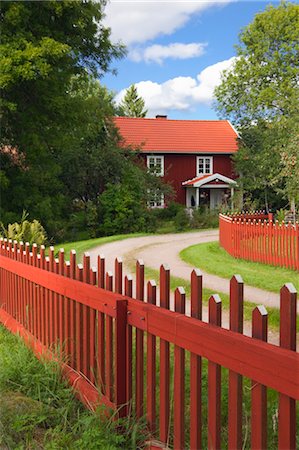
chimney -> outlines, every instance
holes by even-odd
[[[165,120],[167,119],[167,115],[156,115],[156,117],[155,115],[156,119]]]

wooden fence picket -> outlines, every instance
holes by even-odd
[[[267,312],[263,306],[255,307],[252,316],[252,337],[243,335],[243,280],[238,274],[230,280],[229,330],[221,327],[221,301],[218,295],[210,296],[208,307],[209,317],[208,324],[202,320],[202,274],[198,269],[191,272],[190,317],[185,315],[186,296],[182,287],[174,290],[174,311],[170,311],[170,269],[162,264],[160,270],[160,295],[157,299],[157,286],[153,280],[147,282],[146,303],[144,297],[144,283],[145,271],[143,261],[136,262],[136,295],[133,299],[133,278],[123,274],[122,259],[115,259],[115,279],[111,272],[105,272],[105,258],[101,254],[98,259],[98,267],[91,267],[89,253],[84,255],[83,264],[77,264],[75,251],[70,252],[70,260],[66,262],[62,248],[55,259],[55,249],[51,246],[46,257],[46,248],[0,239],[0,322],[14,333],[18,333],[37,355],[56,359],[67,378],[84,404],[93,409],[100,403],[116,411],[119,417],[146,417],[149,432],[165,446],[181,449],[188,447],[192,449],[202,449],[206,441],[209,449],[221,449],[221,372],[223,367],[228,369],[228,448],[240,450],[244,446],[242,428],[245,424],[242,410],[243,394],[243,376],[251,381],[251,413],[250,432],[252,449],[267,448],[267,389],[278,391],[278,449],[296,450],[296,402],[299,398],[299,356],[296,350],[297,293],[292,284],[286,284],[281,290],[280,319],[280,346],[267,343]],[[243,235],[241,215],[224,220],[225,230],[234,238],[228,241],[221,230],[221,239],[242,256],[270,258],[262,254],[267,250],[271,256],[277,250],[277,258],[288,265],[294,254],[290,246],[291,240],[297,238],[289,224],[281,232],[285,243],[277,241],[276,223],[249,225],[254,213],[243,213],[247,221],[245,235]],[[202,412],[203,395],[202,358],[207,361],[207,426],[203,427]],[[62,359],[55,349],[65,353],[66,358]],[[190,368],[185,363],[190,353]],[[254,246],[248,247],[248,240],[253,240]],[[266,230],[262,239],[259,229]],[[190,430],[186,426],[190,415]],[[244,242],[239,242],[242,235],[246,238]],[[259,219],[263,220],[262,213],[258,213]],[[136,373],[131,373],[135,363]]]

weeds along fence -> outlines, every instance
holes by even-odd
[[[299,398],[299,359],[296,350],[296,317],[297,293],[291,284],[282,287],[280,310],[280,347],[267,343],[267,312],[263,306],[254,307],[252,315],[252,337],[243,335],[243,282],[239,275],[232,277],[230,287],[230,329],[222,328],[221,300],[218,295],[211,296],[208,303],[209,315],[208,323],[202,321],[202,274],[194,269],[191,274],[190,317],[185,315],[186,299],[184,290],[178,286],[174,294],[174,311],[170,311],[170,271],[167,266],[161,265],[159,295],[155,281],[145,282],[144,266],[141,260],[136,263],[136,280],[129,276],[123,276],[122,260],[115,259],[115,273],[105,272],[105,258],[99,254],[97,268],[90,267],[90,256],[85,254],[82,265],[76,263],[76,253],[72,250],[69,261],[65,261],[64,251],[60,250],[56,259],[53,246],[46,255],[45,248],[2,240],[0,256],[0,321],[10,330],[21,335],[39,357],[58,358],[65,376],[74,387],[80,399],[90,408],[103,404],[119,413],[120,418],[129,415],[146,418],[151,435],[164,445],[178,449],[219,449],[226,445],[229,449],[258,448],[296,449],[296,402]],[[57,343],[63,351],[63,358],[57,348]]]
[[[260,212],[256,213],[248,213],[233,215],[219,214],[219,236],[220,244],[228,253],[234,257],[273,265],[293,269],[299,271],[299,226],[298,222],[294,224],[290,222],[288,223],[281,223],[272,221],[272,215],[267,215]]]

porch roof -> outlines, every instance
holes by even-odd
[[[230,178],[225,176],[218,173],[213,173],[215,174],[210,174],[202,175],[186,181],[181,184],[185,187],[204,187],[208,188],[211,187],[215,187],[215,185],[224,186],[234,185],[235,186],[237,185],[236,181]]]

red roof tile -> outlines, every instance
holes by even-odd
[[[124,139],[124,145],[132,145],[140,148],[144,153],[154,152],[193,153],[197,152],[218,153],[234,153],[238,150],[236,138],[238,137],[236,132],[228,121],[192,120],[180,120],[116,117],[114,121]]]

